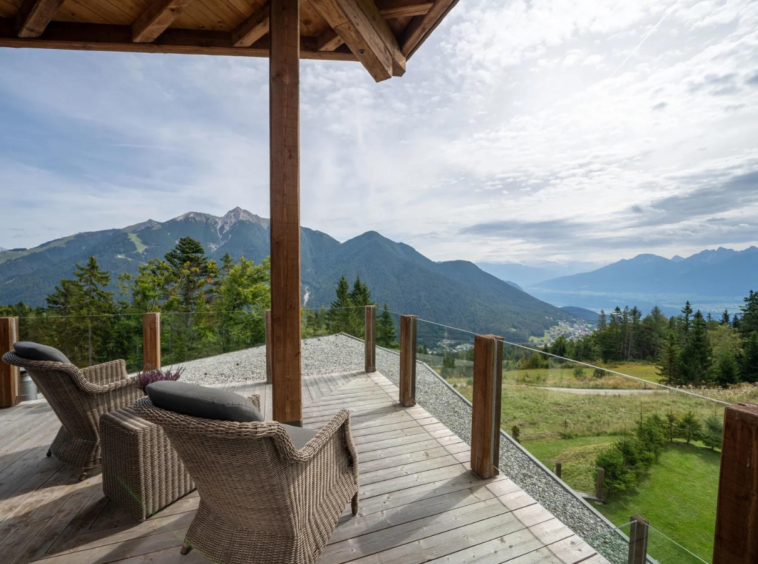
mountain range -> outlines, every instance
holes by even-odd
[[[527,291],[543,300],[559,305],[579,306],[596,309],[627,305],[636,305],[645,311],[656,304],[670,312],[678,311],[688,299],[695,307],[710,311],[720,311],[727,307],[734,312],[751,289],[758,289],[758,247],[752,247],[739,251],[721,247],[714,250],[705,250],[685,258],[677,256],[670,259],[652,254],[641,254],[631,259],[625,259],[589,272],[556,278],[527,286]]]
[[[494,332],[519,340],[527,340],[530,335],[541,335],[560,320],[574,320],[571,314],[537,299],[516,287],[489,274],[467,261],[433,262],[406,244],[394,242],[375,232],[368,232],[342,243],[324,233],[301,227],[301,273],[306,307],[328,306],[335,297],[334,292],[340,277],[345,275],[351,283],[357,274],[368,285],[377,304],[388,303],[394,311],[417,315],[423,319],[479,332]],[[23,302],[36,306],[44,305],[46,296],[53,291],[61,278],[72,277],[76,264],[83,264],[91,256],[96,256],[102,269],[111,272],[113,290],[119,273],[137,274],[140,265],[154,258],[163,257],[181,237],[190,236],[202,244],[210,258],[217,260],[228,252],[235,259],[242,257],[259,262],[269,255],[270,243],[269,220],[237,207],[221,217],[193,211],[163,223],[151,220],[124,228],[77,234],[49,242],[32,249],[12,249],[0,253],[0,304]]]

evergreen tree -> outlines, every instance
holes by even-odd
[[[758,332],[754,331],[749,336],[744,343],[741,366],[741,377],[742,381],[752,383],[758,382]]]
[[[737,314],[734,314],[732,320],[732,327],[736,330],[740,330],[741,326],[741,320]]]
[[[705,422],[705,428],[702,434],[702,440],[705,445],[713,450],[722,446],[723,434],[723,422],[719,417],[713,416],[709,416]]]
[[[698,310],[693,318],[687,341],[680,355],[680,369],[682,378],[685,383],[698,386],[711,380],[712,351],[707,332],[706,323],[702,313]]]
[[[209,261],[201,244],[190,237],[183,237],[178,242],[175,248],[168,252],[165,256],[166,261],[171,267],[181,311],[186,312],[194,312],[206,286],[218,274],[218,269],[214,261]]]
[[[352,309],[353,305],[350,295],[350,288],[348,283],[343,275],[339,281],[335,291],[336,295],[336,299],[331,304],[327,316],[328,325],[329,331],[333,333],[342,332],[350,332],[353,313]]]
[[[394,348],[396,343],[397,338],[393,320],[386,303],[385,303],[382,311],[377,320],[377,343],[381,346],[387,348]]]
[[[690,411],[678,422],[677,429],[678,437],[685,439],[686,443],[689,445],[693,441],[701,439],[702,427],[699,421],[695,418],[694,413]]]
[[[740,370],[738,364],[735,359],[733,354],[727,351],[724,351],[719,358],[716,370],[716,382],[723,387],[738,383],[740,378]]]
[[[725,308],[725,310],[722,315],[720,323],[723,325],[730,325],[731,320],[729,312]]]
[[[753,332],[758,331],[758,293],[750,289],[748,296],[744,298],[744,304],[741,308],[742,315],[740,325],[740,331],[747,336]]]
[[[687,301],[685,305],[682,309],[681,323],[680,327],[682,334],[682,343],[685,344],[688,342],[690,330],[692,325],[691,317],[693,312],[693,310],[689,301]]]
[[[662,348],[658,363],[658,370],[657,375],[661,377],[668,385],[671,385],[680,383],[679,364],[679,349],[676,337],[672,330],[669,335]]]
[[[678,419],[673,412],[669,412],[666,414],[665,425],[666,431],[666,435],[669,441],[673,443],[677,433],[678,425]]]
[[[600,332],[605,331],[607,328],[607,320],[605,312],[601,308],[601,311],[599,315],[597,326],[597,331]]]

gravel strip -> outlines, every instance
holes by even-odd
[[[261,346],[188,362],[175,364],[174,367],[182,366],[185,370],[182,376],[182,381],[207,385],[214,385],[241,382],[265,380],[265,346]],[[304,377],[328,373],[344,373],[364,370],[364,342],[342,335],[309,338],[302,341],[302,369]]]

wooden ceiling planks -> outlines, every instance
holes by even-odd
[[[0,0],[0,47],[31,47],[65,49],[140,52],[199,53],[262,57],[268,41],[269,0],[25,0]],[[303,58],[360,61],[377,81],[404,74],[406,60],[422,43],[457,0],[300,0],[300,33],[303,45]],[[127,45],[126,30],[131,32],[133,45]],[[251,51],[238,54],[234,49]]]

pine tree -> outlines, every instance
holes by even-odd
[[[690,330],[692,326],[691,315],[692,317],[693,310],[689,301],[687,301],[685,305],[680,312],[682,313],[681,320],[682,343],[686,344],[689,338]]]
[[[682,378],[685,383],[698,386],[709,381],[711,376],[712,351],[707,332],[706,322],[699,309],[694,315],[688,339],[680,356],[680,367]]]
[[[672,330],[666,340],[662,348],[658,363],[658,370],[657,375],[661,377],[669,385],[680,383],[679,368],[679,349],[676,337]]]
[[[601,309],[598,319],[597,327],[597,331],[600,332],[605,331],[607,328],[607,320],[605,312]]]
[[[193,312],[196,308],[206,286],[217,272],[217,268],[213,261],[209,261],[201,244],[190,237],[183,237],[178,242],[176,246],[165,255],[165,259],[172,269],[176,285],[176,291],[181,311],[186,312]]]
[[[709,416],[705,422],[705,428],[702,434],[702,440],[705,445],[713,450],[722,446],[723,434],[723,422],[718,416]]]
[[[678,424],[678,419],[672,411],[666,414],[665,424],[666,430],[666,434],[669,440],[669,441],[673,443],[677,432]]]
[[[732,353],[728,351],[724,351],[719,358],[716,370],[716,382],[723,387],[738,383],[740,378],[740,369]]]
[[[350,288],[348,283],[343,275],[339,281],[335,291],[336,295],[336,300],[331,303],[327,316],[328,325],[329,331],[333,333],[342,332],[350,332],[351,328],[351,320],[353,304],[350,297]]]
[[[694,413],[690,411],[679,421],[677,428],[678,436],[684,439],[688,445],[693,441],[701,439],[702,427],[699,421],[695,418]]]
[[[722,315],[720,323],[723,325],[730,325],[731,319],[730,320],[730,315],[727,309],[726,308]]]
[[[741,366],[741,379],[746,382],[753,383],[758,382],[758,332],[754,331],[750,335],[744,342]]]
[[[387,348],[394,348],[397,338],[393,320],[386,303],[385,303],[382,311],[377,321],[377,343],[381,346]]]
[[[753,331],[758,331],[758,292],[750,291],[748,296],[744,298],[744,304],[741,308],[742,315],[740,325],[740,330],[745,336],[750,335]]]

